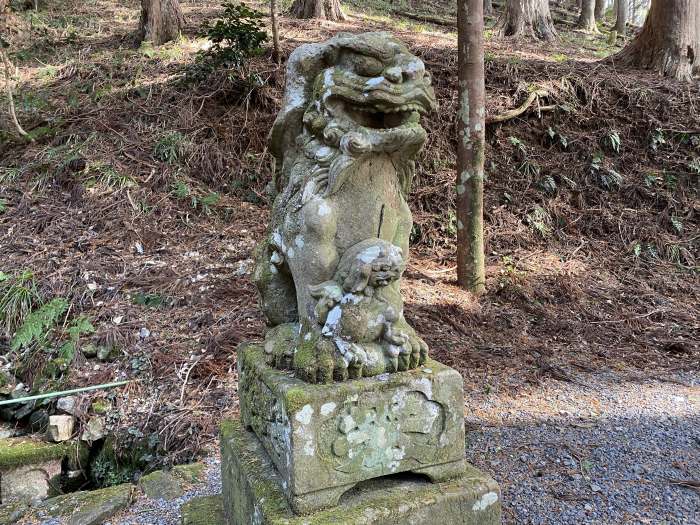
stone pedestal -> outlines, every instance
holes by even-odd
[[[499,523],[500,507],[498,488],[494,482],[465,463],[462,378],[457,372],[432,360],[415,370],[325,385],[308,384],[294,377],[291,372],[272,368],[265,364],[262,346],[244,344],[238,351],[241,422],[228,422],[222,426],[222,458],[224,507],[228,525],[255,523],[404,523],[417,524],[442,522],[446,525],[460,523]]]
[[[465,465],[461,476],[435,484],[423,476],[407,473],[378,478],[361,482],[341,497],[336,506],[300,516],[294,513],[285,494],[284,483],[259,440],[253,433],[244,429],[239,420],[223,422],[221,430],[222,470],[224,518],[227,525],[450,525],[500,525],[501,505],[498,485],[490,478],[469,465]]]

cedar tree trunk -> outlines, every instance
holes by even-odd
[[[598,21],[603,20],[604,18],[605,13],[606,9],[606,4],[607,4],[606,0],[595,0],[595,19]]]
[[[653,70],[663,75],[680,80],[691,80],[693,73],[700,69],[700,0],[652,0],[651,6],[642,30],[633,41],[611,59],[618,64]]]
[[[507,0],[505,9],[496,26],[496,30],[500,36],[511,36],[518,37],[524,35],[529,35],[539,39],[547,40],[551,40],[556,37],[556,33],[550,12],[548,0]]]
[[[310,19],[315,18],[336,21],[346,19],[341,9],[340,0],[294,0],[290,10],[291,16],[302,19]]]
[[[583,0],[581,8],[581,12],[578,20],[577,27],[587,32],[598,32],[596,23],[595,12],[595,6],[596,0]]]
[[[614,29],[619,35],[624,36],[626,33],[626,27],[629,16],[629,0],[616,0],[616,23]]]
[[[457,248],[457,273],[459,285],[476,294],[483,294],[485,290],[485,267],[483,209],[485,138],[485,82],[484,77],[483,0],[458,0],[458,58],[459,104],[457,123],[457,178],[456,182]]]
[[[139,29],[137,35],[139,41],[150,41],[155,45],[160,45],[166,42],[177,39],[180,35],[181,30],[184,20],[178,0],[141,0],[141,16]]]

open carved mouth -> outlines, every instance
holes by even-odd
[[[420,113],[425,113],[425,109],[419,104],[413,103],[397,106],[371,105],[359,105],[346,102],[342,106],[346,116],[358,125],[367,128],[380,130],[397,128],[413,122],[417,122]]]

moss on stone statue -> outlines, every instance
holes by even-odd
[[[348,525],[396,525],[410,522],[421,525],[436,523],[461,523],[473,525],[495,525],[500,523],[500,496],[498,487],[492,479],[468,465],[462,477],[440,483],[431,483],[419,478],[380,478],[362,483],[350,493],[335,507],[300,516],[295,515],[291,510],[279,484],[279,480],[262,447],[252,434],[244,430],[238,421],[226,421],[222,428],[222,470],[235,472],[234,477],[243,481],[243,486],[229,483],[230,478],[224,477],[224,496],[243,516],[256,516],[256,523],[263,525],[325,525],[333,523]]]
[[[64,458],[74,452],[79,445],[73,442],[55,443],[51,443],[35,440],[23,438],[7,438],[0,441],[0,471],[11,469],[26,465],[31,465]]]

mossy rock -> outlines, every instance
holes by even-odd
[[[130,504],[133,488],[132,484],[123,484],[98,490],[78,492],[49,499],[38,505],[32,513],[30,517],[43,522],[47,517],[56,518],[66,518],[69,525],[100,525],[125,508]]]
[[[28,505],[23,502],[12,502],[0,505],[0,525],[14,525],[28,512]]]
[[[182,506],[181,511],[182,521],[182,525],[224,525],[223,501],[221,495],[207,496],[194,498]]]
[[[173,500],[181,497],[184,493],[184,489],[181,480],[168,472],[160,471],[156,471],[140,478],[139,482],[139,486],[143,492],[148,498],[153,499]]]
[[[204,480],[205,475],[206,465],[202,463],[193,463],[189,464],[186,464],[174,466],[171,471],[173,475],[177,476],[186,483],[196,483]]]
[[[0,441],[0,471],[12,469],[27,465],[41,464],[53,460],[58,460],[71,455],[74,452],[78,450],[79,445],[74,442],[52,443],[26,438],[7,438]]]

